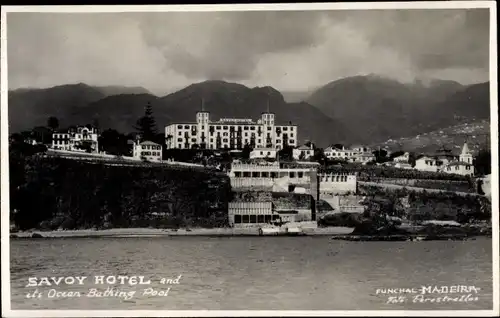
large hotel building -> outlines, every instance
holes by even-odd
[[[297,125],[275,125],[275,115],[268,111],[262,114],[261,118],[255,122],[251,119],[222,118],[218,121],[211,121],[209,117],[209,112],[203,110],[196,113],[196,122],[186,123],[176,123],[166,126],[165,131],[166,145],[167,149],[189,149],[196,145],[200,148],[205,149],[241,149],[247,144],[252,148],[268,148],[281,149],[287,145],[297,147]]]

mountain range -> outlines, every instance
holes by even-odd
[[[276,114],[276,123],[283,124],[291,122],[299,126],[299,142],[310,140],[323,147],[333,143],[359,143],[368,144],[422,133],[465,122],[489,118],[489,82],[466,86],[452,81],[435,80],[428,83],[417,82],[406,84],[374,75],[349,77],[331,82],[309,94],[303,93],[288,96],[294,96],[296,102],[287,102],[281,93],[272,87],[258,87],[250,88],[240,84],[213,80],[196,83],[165,96],[155,96],[144,88],[113,86],[99,87],[82,84],[63,85],[45,89],[20,89],[9,91],[9,119],[10,133],[46,125],[48,117],[54,116],[59,119],[61,127],[98,122],[101,129],[112,128],[122,132],[131,132],[138,118],[143,115],[145,105],[151,103],[160,133],[165,125],[175,122],[193,122],[197,111],[201,109],[203,100],[204,109],[210,112],[210,120],[216,120],[225,117],[258,119],[262,113],[268,109]]]

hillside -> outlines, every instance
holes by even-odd
[[[11,219],[21,230],[33,228],[50,230],[63,229],[77,229],[123,227],[156,227],[203,226],[208,227],[227,225],[227,198],[231,195],[228,177],[211,171],[174,167],[139,167],[125,167],[100,163],[92,164],[75,160],[51,157],[27,156],[11,151],[11,209],[17,211],[11,215]]]
[[[99,90],[102,93],[107,96],[126,94],[148,94],[153,95],[151,92],[146,89],[142,87],[137,87],[115,86],[97,86],[93,88],[95,88]]]
[[[306,101],[315,106],[328,116],[343,122],[346,127],[352,127],[347,133],[352,143],[372,143],[407,136],[412,136],[469,120],[484,119],[489,119],[489,83],[483,83],[464,87],[458,83],[451,81],[435,80],[425,84],[419,81],[410,84],[406,84],[374,75],[349,77],[332,82],[315,91]]]
[[[126,133],[134,131],[134,126],[139,118],[144,115],[145,106],[149,103],[152,105],[153,111],[157,124],[158,130],[160,133],[165,131],[161,128],[173,120],[165,110],[164,105],[158,97],[150,94],[123,94],[119,95],[109,96],[91,103],[86,107],[78,109],[70,119],[74,124],[79,123],[93,122],[97,118],[101,130],[110,128],[115,129],[121,132]]]
[[[13,132],[29,129],[35,126],[46,126],[48,117],[53,116],[57,117],[60,121],[60,126],[65,126],[84,123],[90,123],[93,116],[87,116],[89,112],[84,110],[89,104],[118,93],[127,93],[136,94],[142,91],[146,92],[148,91],[142,88],[116,86],[96,87],[81,83],[77,84],[63,85],[45,89],[23,88],[10,91],[8,96],[9,110],[9,128]],[[111,115],[119,115],[119,112]],[[81,117],[83,113],[85,116]]]
[[[86,106],[90,103],[96,101],[105,97],[105,95],[97,89],[85,84],[79,84],[58,86],[46,89],[17,90],[9,92],[8,98],[9,112],[9,126],[10,132],[17,132],[21,130],[31,129],[35,126],[46,126],[48,117],[54,116],[60,119],[68,119],[73,117],[73,113],[82,107]]]
[[[207,81],[194,84],[161,98],[148,93],[134,94],[123,94],[108,96],[116,87],[106,88],[94,87],[83,84],[60,86],[48,89],[20,90],[10,92],[9,98],[11,127],[11,132],[28,129],[38,125],[46,125],[48,116],[55,116],[59,119],[61,127],[86,123],[92,123],[97,120],[101,129],[113,128],[123,132],[131,132],[138,118],[143,115],[146,104],[151,103],[159,132],[163,131],[165,125],[175,122],[193,122],[197,111],[201,109],[202,98],[206,110],[210,112],[211,120],[217,120],[224,117],[260,119],[261,113],[268,108],[276,114],[276,124],[299,124],[299,141],[313,140],[324,147],[333,141],[344,141],[346,136],[342,125],[324,114],[316,108],[304,102],[287,104],[281,93],[270,87],[249,88],[243,85],[218,81]]]
[[[102,129],[113,128],[125,133],[132,132],[137,119],[143,114],[144,108],[148,102],[152,104],[159,131],[163,131],[165,125],[175,122],[193,122],[203,100],[205,109],[210,112],[211,121],[225,117],[258,119],[267,107],[276,114],[276,124],[292,123],[299,126],[299,143],[312,139],[321,148],[333,143],[354,143],[371,144],[404,137],[411,137],[445,127],[489,118],[489,83],[465,86],[453,81],[434,80],[426,83],[419,81],[407,85],[374,75],[349,77],[332,82],[317,90],[302,102],[287,102],[281,93],[271,87],[260,87],[250,88],[240,84],[212,80],[196,83],[163,97],[157,97],[141,87],[125,87],[117,86],[95,87],[84,84],[66,85],[45,89],[20,89],[9,92],[9,120],[11,133],[46,125],[49,116],[57,116],[61,127],[98,121]],[[290,100],[300,100],[299,95],[287,95]]]
[[[467,141],[469,148],[472,151],[477,153],[480,149],[489,148],[490,123],[487,119],[475,122],[456,125],[410,137],[404,137],[371,145],[374,147],[386,147],[392,151],[412,151],[426,153],[434,153],[436,150],[444,148],[450,150],[457,155],[459,154],[464,142]]]

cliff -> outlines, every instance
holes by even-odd
[[[79,162],[71,159],[55,158],[34,155],[27,157],[11,156],[11,219],[20,230],[36,228],[48,230],[123,227],[166,227],[195,226],[214,227],[227,225],[227,199],[230,194],[229,179],[220,173],[193,169],[149,166],[128,167],[107,165],[103,163],[93,163]]]

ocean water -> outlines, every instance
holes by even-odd
[[[331,240],[327,237],[165,237],[161,238],[105,238],[25,239],[11,240],[11,293],[12,309],[91,309],[232,310],[394,310],[410,309],[437,310],[492,309],[492,239],[485,238],[469,241],[404,242],[352,242]],[[453,297],[469,293],[475,299],[463,302],[413,302],[414,294],[391,295],[379,293],[376,289],[419,289],[423,286],[451,286],[456,285],[473,286],[479,290],[447,295]],[[59,276],[88,276],[83,285],[70,285],[27,287],[29,277],[54,277]],[[94,276],[113,275],[143,276],[151,281],[151,285],[95,285]],[[89,297],[92,288],[103,293],[109,287],[114,287],[115,292],[136,292],[128,299],[122,296]],[[388,296],[405,296],[404,300],[397,303],[388,303]],[[169,279],[180,278],[170,284],[161,284],[161,278]],[[80,292],[80,297],[69,297],[69,292]],[[36,288],[42,296],[32,298]],[[146,288],[153,288],[151,293],[143,295]],[[424,297],[437,298],[438,294],[429,294]]]

